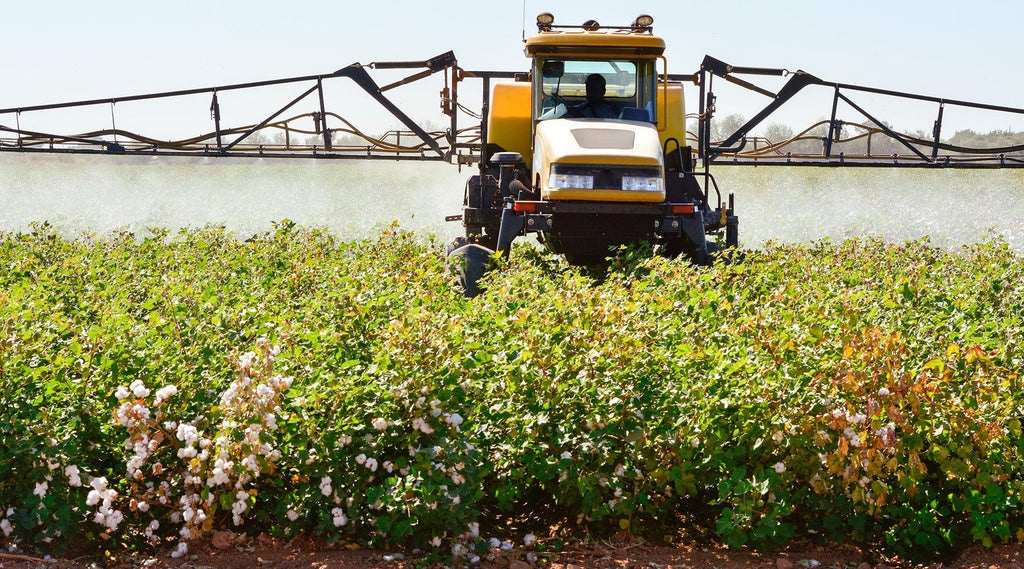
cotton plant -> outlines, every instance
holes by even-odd
[[[172,554],[178,557],[188,552],[187,542],[214,528],[214,516],[222,511],[229,513],[231,527],[242,526],[256,499],[256,481],[262,475],[273,472],[281,454],[275,440],[283,394],[292,384],[292,378],[274,373],[274,363],[281,350],[263,339],[257,341],[257,350],[241,354],[235,361],[236,377],[219,398],[220,405],[208,414],[187,420],[171,403],[179,394],[177,386],[167,385],[154,390],[139,378],[115,391],[119,404],[114,414],[115,423],[127,430],[123,496],[109,486],[106,478],[94,479],[87,504],[96,508],[93,520],[114,530],[124,518],[125,507],[143,523],[143,532],[153,544],[173,530],[181,541]]]
[[[59,445],[57,439],[46,439],[45,449],[33,458],[28,478],[21,483],[26,495],[20,502],[7,505],[0,504],[0,543],[16,544],[25,541],[45,546],[60,542],[66,533],[73,533],[78,520],[87,510],[86,492],[82,477],[87,476],[68,456],[56,449]],[[121,521],[116,515],[106,523],[115,526]],[[67,508],[61,508],[59,504],[66,504]]]

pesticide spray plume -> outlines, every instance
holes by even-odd
[[[843,240],[858,237],[876,237],[889,242],[901,242],[926,238],[936,247],[951,248],[972,244],[997,236],[1005,240],[1015,250],[1024,252],[1024,173],[1011,170],[968,171],[964,170],[721,168],[718,172],[719,183],[736,191],[738,202],[743,204],[745,247],[758,247],[769,241],[796,243],[822,239]]]
[[[346,239],[371,236],[392,223],[419,234],[446,238],[462,230],[458,223],[444,223],[444,216],[460,210],[465,175],[445,163],[389,163],[255,159],[132,157],[49,155],[0,157],[0,231],[23,231],[33,223],[47,221],[65,236],[126,230],[142,235],[149,227],[174,230],[220,224],[240,240],[273,229],[273,223],[288,219],[301,226],[321,228]]]
[[[105,234],[121,229],[144,235],[148,228],[176,229],[220,225],[241,240],[273,229],[273,224],[289,218],[300,226],[322,228],[342,238],[371,238],[393,222],[420,235],[449,239],[463,232],[460,223],[446,223],[443,217],[460,212],[466,174],[445,163],[364,162],[48,155],[0,156],[0,232],[26,231],[33,222],[48,222],[64,235]],[[1024,251],[1024,173],[1017,171],[737,168],[719,168],[718,183],[736,193],[743,217],[743,246],[756,249],[769,241],[796,243],[828,238],[878,237],[894,242],[927,238],[936,246],[954,248],[999,235],[1017,251]]]

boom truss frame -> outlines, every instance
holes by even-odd
[[[995,148],[965,148],[941,142],[944,111],[947,106],[1023,115],[1024,109],[934,97],[850,84],[825,81],[805,71],[791,72],[785,69],[733,66],[706,54],[698,72],[690,76],[672,76],[677,80],[694,82],[699,88],[699,105],[697,151],[705,171],[713,164],[759,166],[871,167],[924,168],[960,168],[975,169],[1024,167],[1024,145]],[[820,155],[800,154],[784,151],[788,143],[771,144],[769,149],[747,150],[751,131],[807,87],[819,86],[832,89],[833,95],[827,135],[821,137],[822,151]],[[938,105],[931,139],[924,139],[897,132],[852,100],[852,93],[867,93],[900,99],[930,102]],[[716,110],[716,97],[713,91],[713,82],[715,77],[771,98],[770,102],[743,125],[720,141],[712,141],[712,120]],[[906,150],[906,154],[871,155],[869,142],[867,154],[851,155],[834,151],[845,122],[836,118],[840,100],[856,111],[872,126],[856,125],[868,130],[868,136],[877,133],[894,141]],[[740,75],[789,77],[788,81],[775,93],[738,77]]]
[[[487,90],[491,79],[516,78],[516,73],[488,71],[467,71],[460,68],[452,51],[421,61],[374,62],[367,64],[354,63],[331,73],[137,95],[0,109],[0,152],[229,157],[416,160],[472,163],[478,160],[486,139]],[[167,141],[119,129],[115,114],[116,104],[135,101],[174,99],[208,93],[213,130],[183,140]],[[378,137],[364,135],[350,121],[328,109],[325,99],[324,82],[337,79],[350,79],[408,130],[388,132]],[[304,89],[294,98],[255,124],[225,129],[222,124],[220,93],[297,83]],[[385,93],[392,89],[422,80],[439,73],[446,77],[440,109],[451,119],[448,128],[440,132],[427,132],[390,100]],[[111,110],[111,127],[86,133],[43,132],[21,128],[21,114],[109,105]],[[250,142],[254,133],[268,127],[287,128],[292,121],[311,117],[321,144],[271,144]],[[468,112],[458,101],[458,85],[466,77],[483,78],[485,90],[482,123],[459,131],[459,109]],[[381,86],[371,76],[367,69],[421,69],[403,79]],[[317,98],[318,111],[282,120],[281,115],[312,96]],[[365,145],[338,145],[332,141],[332,135],[341,130],[366,141]]]

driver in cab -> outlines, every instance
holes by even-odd
[[[585,82],[586,100],[578,105],[566,106],[561,103],[540,117],[541,119],[567,117],[572,118],[619,118],[619,109],[613,104],[605,99],[606,85],[606,80],[602,74],[594,73],[587,76]]]
[[[588,75],[585,83],[586,91],[586,101],[579,105],[574,106],[568,113],[572,116],[578,113],[580,117],[587,118],[618,118],[619,112],[614,105],[605,99],[606,85],[606,80],[603,75],[596,73]]]

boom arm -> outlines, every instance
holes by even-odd
[[[691,77],[679,78],[694,81],[700,88],[698,132],[698,153],[706,170],[711,164],[808,166],[832,166],[978,168],[1024,167],[1024,145],[1007,146],[995,148],[972,148],[943,143],[941,137],[944,110],[947,106],[1018,115],[1024,115],[1024,109],[927,96],[849,84],[828,82],[804,71],[734,66],[706,55],[699,71]],[[799,136],[786,141],[771,141],[749,137],[751,131],[806,88],[814,86],[822,86],[833,90],[831,117],[807,129]],[[939,105],[931,139],[897,132],[856,103],[850,93],[866,93],[899,99],[929,102]],[[770,103],[744,124],[718,142],[711,140],[711,122],[716,110],[716,98],[711,87],[715,76],[773,99]],[[788,81],[775,93],[737,77],[737,75],[789,76]],[[896,142],[901,152],[880,154],[871,152],[871,139],[874,135]],[[821,141],[821,153],[795,152],[791,150],[795,142],[815,138]],[[852,123],[837,119],[840,100],[857,113],[865,122]],[[856,141],[867,137],[866,151],[854,153],[836,152],[840,143]],[[839,135],[846,124],[864,131],[858,136],[844,140]],[[817,136],[807,134],[826,125],[827,132]]]
[[[239,156],[334,159],[344,158],[405,160],[472,161],[472,157],[459,160],[460,153],[480,151],[480,125],[473,125],[461,132],[458,127],[458,85],[463,73],[451,51],[423,61],[355,63],[328,74],[303,76],[264,81],[101,99],[96,99],[16,108],[0,109],[0,151],[34,152],[88,153],[234,157]],[[178,99],[201,94],[211,94],[210,113],[214,129],[191,137],[169,141],[117,128],[116,105],[137,101]],[[378,138],[365,134],[346,118],[327,109],[323,83],[340,78],[350,79],[409,131],[391,131]],[[304,88],[300,94],[257,123],[229,128],[222,128],[220,94],[232,91],[252,91],[260,88],[300,83]],[[450,128],[441,132],[427,132],[387,97],[386,91],[421,80],[437,73],[444,74],[446,88],[442,92],[442,111],[450,117]],[[111,127],[83,133],[43,132],[21,127],[22,114],[107,105],[111,108]],[[320,144],[274,144],[255,140],[254,134],[265,129],[278,129],[288,133],[316,134]],[[367,69],[423,69],[419,72],[381,87],[370,75]],[[281,118],[287,112],[299,107],[301,102],[315,110]],[[349,135],[350,143],[340,145],[331,140],[335,132]],[[314,126],[312,131],[295,123],[311,119]]]

